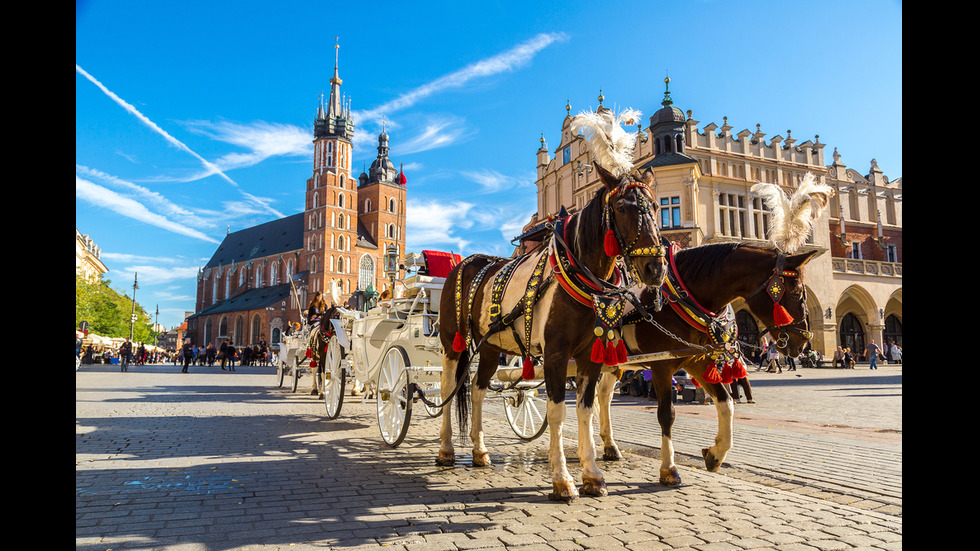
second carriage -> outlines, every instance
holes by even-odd
[[[408,260],[415,260],[419,273],[398,282],[405,290],[403,297],[383,300],[366,312],[339,308],[340,317],[328,320],[330,335],[317,372],[328,419],[339,417],[349,387],[365,397],[376,399],[378,422],[382,438],[390,447],[398,446],[406,437],[414,405],[420,402],[427,414],[434,417],[442,413],[441,399],[442,346],[439,336],[439,305],[446,274],[459,260],[459,256],[424,250],[421,255],[412,255]],[[547,428],[542,380],[522,381],[509,376],[513,366],[502,366],[497,372],[510,382],[499,381],[492,388],[503,397],[505,413],[510,426],[521,440],[534,440]]]

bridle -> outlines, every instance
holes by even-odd
[[[633,261],[634,257],[656,257],[665,258],[667,250],[665,246],[659,245],[636,247],[637,242],[643,234],[646,219],[650,217],[652,229],[657,230],[655,220],[655,207],[647,192],[650,192],[649,186],[636,180],[633,176],[629,175],[623,177],[619,186],[606,195],[603,213],[603,220],[606,228],[605,251],[608,256],[621,256],[630,273],[639,280],[636,268]],[[624,193],[631,189],[638,189],[637,197],[638,219],[635,235],[632,241],[626,244],[615,222],[615,218],[612,214],[612,200],[617,194]]]
[[[800,298],[803,314],[803,319],[798,321],[794,320],[780,303],[786,293],[785,277],[799,277],[799,271],[784,269],[786,254],[780,251],[777,255],[773,273],[769,280],[746,297],[747,302],[759,293],[764,291],[774,303],[774,323],[766,328],[760,333],[760,337],[767,334],[773,337],[778,348],[785,348],[789,341],[789,333],[793,333],[809,341],[813,339],[813,333],[808,330],[808,314],[806,306],[806,286],[801,286]],[[802,324],[802,328],[796,325]]]

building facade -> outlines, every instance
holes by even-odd
[[[228,234],[206,265],[198,273],[195,313],[187,318],[186,336],[199,345],[231,343],[237,346],[251,346],[263,341],[269,344],[280,343],[288,322],[298,322],[314,291],[329,294],[335,285],[344,304],[367,291],[381,293],[390,288],[390,276],[385,273],[382,261],[389,248],[395,248],[399,259],[404,256],[405,240],[406,178],[388,157],[388,135],[384,130],[378,138],[378,155],[368,172],[352,178],[354,124],[349,103],[342,97],[337,58],[326,104],[322,97],[313,122],[313,174],[306,180],[303,212]]]
[[[108,269],[100,259],[101,250],[91,238],[86,234],[81,234],[76,228],[76,273],[81,274],[87,281],[97,281],[101,275],[108,273]]]
[[[791,191],[809,171],[837,191],[830,207],[817,219],[813,236],[804,248],[822,253],[808,263],[806,279],[810,325],[814,332],[813,347],[829,360],[839,345],[862,353],[869,341],[902,343],[902,178],[889,181],[873,159],[867,175],[846,167],[835,148],[831,165],[825,165],[825,145],[816,138],[799,142],[790,132],[767,139],[759,126],[734,133],[726,116],[721,127],[713,122],[700,127],[691,110],[684,113],[674,105],[667,86],[661,106],[649,119],[649,126],[639,132],[634,160],[637,169],[651,169],[655,174],[661,233],[668,239],[686,248],[719,241],[767,242],[769,213],[761,198],[749,191],[757,183],[775,183]],[[549,150],[543,135],[537,154],[537,214],[531,224],[559,212],[563,206],[570,211],[581,209],[600,187],[586,140],[570,130],[571,106],[567,105],[558,146]],[[742,338],[755,343],[763,327],[739,301],[733,304]]]

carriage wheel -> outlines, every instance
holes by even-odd
[[[378,420],[382,438],[389,446],[396,447],[401,443],[406,435],[411,415],[412,405],[411,386],[408,381],[407,367],[410,363],[408,356],[404,349],[399,346],[393,346],[386,352],[379,369],[376,389]]]
[[[432,402],[438,407],[432,407],[427,404],[423,402],[423,406],[426,412],[429,416],[433,418],[437,417],[442,414],[444,408],[441,407],[442,403],[442,398],[441,394],[427,398]],[[433,388],[437,385],[424,385],[426,389]]]
[[[320,373],[327,417],[332,420],[339,416],[343,402],[346,375],[344,370],[341,366],[341,347],[336,337],[331,337],[326,348],[324,363]]]
[[[300,373],[301,369],[300,365],[302,360],[297,357],[295,360],[295,365],[292,371],[292,385],[291,390],[295,393],[298,387],[298,381],[300,377]]]
[[[507,396],[504,400],[505,414],[510,425],[519,438],[526,441],[534,440],[543,434],[547,427],[547,419],[546,415],[547,405],[546,400],[539,396],[536,389],[524,389],[517,392],[516,396]]]
[[[282,388],[284,383],[286,371],[288,370],[286,360],[284,359],[280,359],[277,365],[277,374],[278,388]]]

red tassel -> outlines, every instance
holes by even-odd
[[[604,348],[600,338],[597,338],[594,343],[592,348],[591,355],[591,360],[596,363],[603,363],[604,359]]]
[[[746,369],[740,360],[736,358],[733,366],[732,375],[735,380],[747,377],[748,374]]]
[[[522,377],[526,380],[534,379],[534,366],[532,361],[530,357],[525,357],[523,363]]]
[[[456,352],[462,352],[466,347],[465,340],[460,332],[456,332],[453,343],[453,350]]]
[[[727,384],[731,384],[733,381],[733,368],[730,362],[726,362],[721,372],[721,378],[723,383]]]
[[[317,367],[317,363],[316,361],[311,359],[310,363],[310,367],[313,368]]]
[[[691,377],[691,382],[695,388],[700,388],[700,385],[696,379],[692,378]]]
[[[305,356],[308,358],[312,357],[312,350],[309,348],[307,348],[306,351]]]
[[[609,341],[605,349],[604,358],[604,362],[606,365],[613,366],[618,365],[618,361],[615,347],[611,341]]]
[[[702,377],[705,382],[714,384],[721,382],[722,379],[715,366],[713,361],[707,368],[703,374]]]
[[[617,345],[616,350],[618,363],[621,364],[625,363],[628,359],[627,351],[625,345],[624,340],[620,339]]]
[[[610,229],[605,233],[604,249],[607,256],[614,257],[619,256],[621,252],[619,244],[613,231]]]
[[[793,323],[794,319],[781,304],[775,302],[773,312],[774,324],[777,326],[784,326]]]

